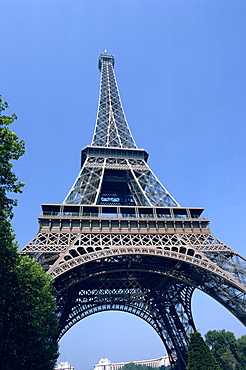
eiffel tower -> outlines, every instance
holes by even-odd
[[[184,370],[187,364],[187,353],[190,333],[196,330],[192,314],[191,301],[194,290],[199,289],[220,303],[246,325],[246,282],[245,275],[246,259],[217,239],[211,234],[208,219],[202,217],[203,208],[181,207],[161,183],[147,164],[148,154],[144,149],[138,149],[130,131],[122,106],[114,72],[115,57],[106,53],[99,56],[99,69],[101,73],[100,93],[96,125],[91,145],[84,148],[81,154],[81,169],[78,176],[62,204],[42,204],[42,213],[39,219],[39,230],[36,236],[23,248],[22,253],[34,257],[53,278],[56,290],[57,312],[60,324],[58,340],[75,324],[82,319],[97,312],[112,310],[126,311],[140,317],[152,326],[162,340],[174,369]]]

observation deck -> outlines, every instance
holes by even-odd
[[[42,213],[39,218],[40,231],[51,230],[49,231],[63,232],[67,231],[72,232],[89,232],[93,233],[97,232],[102,233],[108,232],[115,233],[132,233],[136,232],[156,234],[161,233],[186,233],[206,234],[210,232],[208,219],[200,217],[205,208],[163,207],[123,206],[91,205],[82,205],[64,204],[42,204]]]
[[[81,167],[82,167],[85,161],[86,157],[91,157],[112,158],[134,159],[141,159],[147,162],[149,154],[143,149],[126,148],[110,147],[102,147],[90,146],[86,146],[81,152]]]
[[[103,61],[113,62],[112,63],[113,67],[114,67],[115,59],[113,55],[101,54],[99,58],[99,60],[98,67],[101,72],[101,68]]]

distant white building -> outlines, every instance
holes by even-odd
[[[74,366],[73,368],[68,362],[62,362],[54,369],[57,370],[74,370]]]
[[[137,361],[132,361],[116,363],[111,363],[110,359],[105,358],[100,360],[97,365],[94,366],[94,370],[119,370],[125,365],[131,363],[133,363],[137,365],[144,365],[149,366],[155,368],[159,367],[163,365],[165,366],[169,366],[170,364],[169,358],[168,355],[163,356],[165,357],[161,357],[156,359]]]

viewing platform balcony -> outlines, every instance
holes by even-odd
[[[205,208],[196,208],[188,207],[190,208],[178,207],[155,207],[133,206],[106,206],[100,205],[96,206],[88,205],[47,204],[46,204],[42,204],[42,211],[41,216],[46,217],[64,217],[69,218],[73,217],[104,218],[158,218],[193,219],[200,219],[200,217]]]
[[[39,218],[40,231],[65,232],[77,232],[86,233],[91,232],[108,233],[151,233],[155,234],[160,233],[198,233],[209,233],[209,219],[200,217],[204,209],[203,208],[163,207],[150,207],[136,206],[128,207],[124,206],[84,205],[54,204],[42,204],[42,213]]]

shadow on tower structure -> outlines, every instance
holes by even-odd
[[[167,351],[173,368],[181,370],[186,369],[189,333],[196,330],[192,315],[191,300],[194,290],[199,289],[220,303],[246,325],[246,305],[245,258],[214,237],[210,232],[209,220],[201,217],[204,208],[180,207],[176,200],[172,197],[148,166],[148,153],[142,149],[138,149],[130,131],[122,106],[114,72],[114,55],[101,54],[99,58],[99,69],[101,73],[100,93],[96,125],[91,145],[84,148],[81,155],[81,169],[75,182],[62,204],[42,204],[42,213],[39,219],[39,230],[37,235],[22,249],[22,253],[35,258],[54,279],[56,290],[57,312],[59,320],[59,339],[75,324],[82,319],[97,312],[112,310],[126,311],[140,317],[151,325],[160,337]]]

